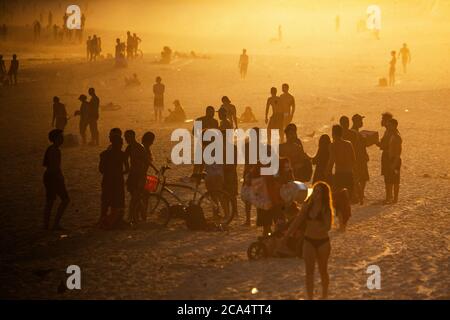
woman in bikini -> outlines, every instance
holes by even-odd
[[[324,182],[318,181],[313,187],[313,192],[302,208],[301,215],[306,222],[306,227],[304,235],[303,248],[303,257],[305,262],[306,280],[307,295],[309,299],[313,299],[314,291],[314,272],[316,260],[321,278],[322,290],[322,299],[326,299],[328,295],[329,276],[327,271],[329,258],[331,249],[328,233],[331,228],[333,218],[332,199],[330,187]]]

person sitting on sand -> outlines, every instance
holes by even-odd
[[[140,80],[138,78],[136,73],[133,73],[132,77],[125,77],[125,85],[128,86],[140,86],[141,84]]]
[[[61,103],[59,97],[55,96],[54,98],[53,96],[53,110],[52,123],[52,127],[56,128],[57,129],[64,130],[65,127],[67,123],[67,114],[66,110],[65,105]]]
[[[63,174],[61,168],[61,155],[60,146],[64,143],[63,131],[59,129],[54,129],[48,133],[49,140],[52,144],[47,149],[44,156],[43,165],[46,169],[43,179],[46,192],[46,203],[44,211],[44,229],[49,229],[50,217],[54,202],[57,196],[62,200],[58,207],[54,222],[53,229],[58,230],[62,229],[60,223],[63,215],[70,201],[66,188]]]
[[[330,157],[326,173],[331,176],[333,168],[335,166],[335,172],[333,178],[333,192],[337,192],[347,188],[348,195],[351,195],[353,191],[353,170],[356,159],[352,145],[349,141],[343,140],[342,136],[343,128],[339,125],[334,125],[332,128],[332,133],[333,141],[330,146]]]
[[[75,116],[79,116],[80,118],[79,125],[79,129],[80,135],[82,138],[82,143],[86,145],[86,130],[89,124],[89,104],[87,101],[87,96],[83,94],[78,97],[81,102],[80,110],[77,110],[74,115]]]
[[[149,160],[143,146],[136,140],[136,136],[134,130],[128,130],[123,134],[128,145],[125,151],[126,159],[129,160],[129,170],[127,182],[127,189],[131,196],[129,207],[128,219],[131,224],[136,224],[139,220],[138,211],[138,205],[141,199],[146,179],[146,174]]]
[[[242,123],[252,123],[257,122],[257,120],[250,106],[246,106],[245,110],[241,115],[239,119],[239,122]]]
[[[165,122],[170,123],[183,123],[186,119],[186,115],[184,110],[179,100],[176,100],[173,102],[174,106],[174,110],[168,110],[169,114],[165,119]]]
[[[391,133],[391,137],[388,144],[388,152],[389,156],[388,165],[388,173],[389,174],[385,175],[386,191],[387,192],[386,203],[391,203],[389,202],[397,203],[398,199],[400,183],[400,171],[402,163],[401,155],[402,151],[402,139],[400,134],[398,130],[398,121],[395,119],[391,119],[387,124],[387,128]],[[391,195],[393,190],[393,196]]]
[[[108,229],[118,227],[123,222],[123,218],[125,205],[124,176],[127,169],[125,153],[122,151],[123,141],[122,136],[113,133],[110,138],[111,145],[104,151],[100,155],[99,171],[102,175],[101,192],[101,215],[98,223],[99,227]],[[110,214],[107,213],[111,210]]]
[[[19,62],[17,59],[17,55],[15,54],[13,54],[12,59],[10,63],[10,67],[8,72],[9,80],[10,85],[15,84],[13,85],[17,85],[17,77],[19,66]],[[14,78],[14,82],[13,81]]]

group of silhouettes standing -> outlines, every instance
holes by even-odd
[[[6,68],[6,65],[4,60],[3,59],[3,55],[0,55],[0,85],[17,85],[17,78],[19,67],[19,61],[16,54],[13,54],[12,59],[10,63],[9,69]]]

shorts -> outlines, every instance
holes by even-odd
[[[282,113],[276,113],[271,116],[271,117],[268,124],[268,129],[278,129],[282,132],[279,132],[280,136],[283,134],[284,126],[284,114]]]
[[[69,200],[68,193],[65,184],[64,177],[59,173],[55,174],[46,172],[45,171],[43,179],[46,192],[46,197],[47,201],[53,201],[56,199],[57,195],[62,201]]]
[[[338,172],[334,174],[333,179],[333,187],[334,191],[332,192],[338,192],[345,188],[351,196],[352,193],[353,195],[353,190],[354,182],[353,173],[351,172]]]

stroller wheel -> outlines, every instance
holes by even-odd
[[[247,251],[247,255],[250,261],[251,260],[259,260],[267,257],[267,247],[261,242],[253,242],[249,247]]]

